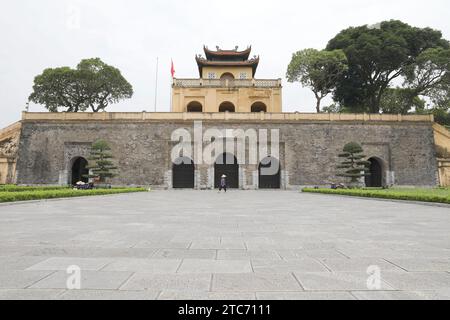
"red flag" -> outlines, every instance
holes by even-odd
[[[172,78],[174,78],[175,72],[175,70],[173,60],[171,60],[171,72]]]

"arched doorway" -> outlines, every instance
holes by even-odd
[[[220,78],[220,80],[224,81],[227,80],[234,80],[235,78],[233,74],[228,72],[227,72],[223,74],[222,74]]]
[[[235,112],[235,107],[233,103],[229,102],[223,102],[219,107],[219,112]]]
[[[236,157],[232,154],[228,153],[224,153],[217,158],[214,168],[215,182],[214,187],[219,189],[220,182],[222,175],[226,175],[227,177],[226,179],[228,188],[235,188],[235,189],[239,188],[239,166]]]
[[[252,104],[251,108],[251,112],[254,113],[263,112],[267,112],[267,107],[264,103],[260,102],[255,102],[257,103]]]
[[[195,186],[195,167],[192,159],[187,157],[179,158],[173,163],[172,172],[172,185],[174,189],[193,189]]]
[[[85,158],[81,157],[78,157],[73,160],[71,168],[71,185],[75,185],[76,183],[81,181],[85,183],[89,183],[89,179],[87,176],[89,173],[89,169],[87,168],[88,162]]]
[[[202,112],[203,110],[202,104],[196,101],[192,101],[194,102],[190,102],[187,106],[187,112]]]
[[[365,179],[366,187],[374,187],[374,188],[383,186],[383,170],[381,161],[376,158],[371,158],[368,160],[370,163],[369,169],[370,171],[370,175],[366,176]]]
[[[258,168],[259,184],[259,189],[281,189],[281,176],[280,174],[281,170],[280,165],[278,159],[271,157],[265,157],[260,163]]]

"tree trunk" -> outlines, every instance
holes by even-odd
[[[321,103],[322,97],[319,97],[316,93],[316,109],[317,113],[321,113]]]

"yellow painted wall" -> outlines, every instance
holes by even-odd
[[[438,161],[439,171],[440,185],[443,187],[450,187],[450,159],[441,159],[439,160]]]
[[[434,130],[434,135],[438,158],[439,173],[440,185],[444,187],[450,187],[450,131],[444,127],[435,123],[433,126]]]
[[[17,152],[16,147],[11,148],[11,144],[4,145],[2,142],[9,138],[13,138],[13,146],[17,146],[19,141],[19,137],[21,128],[21,122],[16,123],[0,130],[0,184],[12,184],[15,180],[15,172]]]
[[[236,109],[236,112],[251,112],[251,107],[254,102],[263,102],[267,107],[267,112],[276,113],[282,112],[282,103],[281,88],[195,88],[187,88],[175,87],[173,90],[173,99],[172,112],[186,112],[188,104],[193,101],[197,101],[201,103],[203,107],[203,112],[218,112],[220,104],[224,102],[229,102],[233,103]]]
[[[15,175],[16,159],[0,158],[0,185],[3,184],[11,184],[13,183],[15,179]]]
[[[208,66],[203,68],[202,77],[204,79],[209,79],[208,74],[211,72],[216,74],[216,79],[220,79],[223,74],[226,73],[232,73],[235,79],[240,79],[240,74],[242,73],[246,73],[247,75],[247,79],[251,79],[253,78],[252,69],[251,67],[212,67]]]

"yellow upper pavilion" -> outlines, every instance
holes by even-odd
[[[209,50],[205,45],[204,49],[205,57],[198,55],[196,59],[199,71],[199,78],[191,79],[182,79],[174,78],[173,87],[172,112],[263,112],[282,113],[281,79],[255,79],[255,75],[259,62],[259,57],[254,56],[250,60],[251,47],[239,52],[238,47],[232,50],[223,50],[218,47],[216,51]]]

